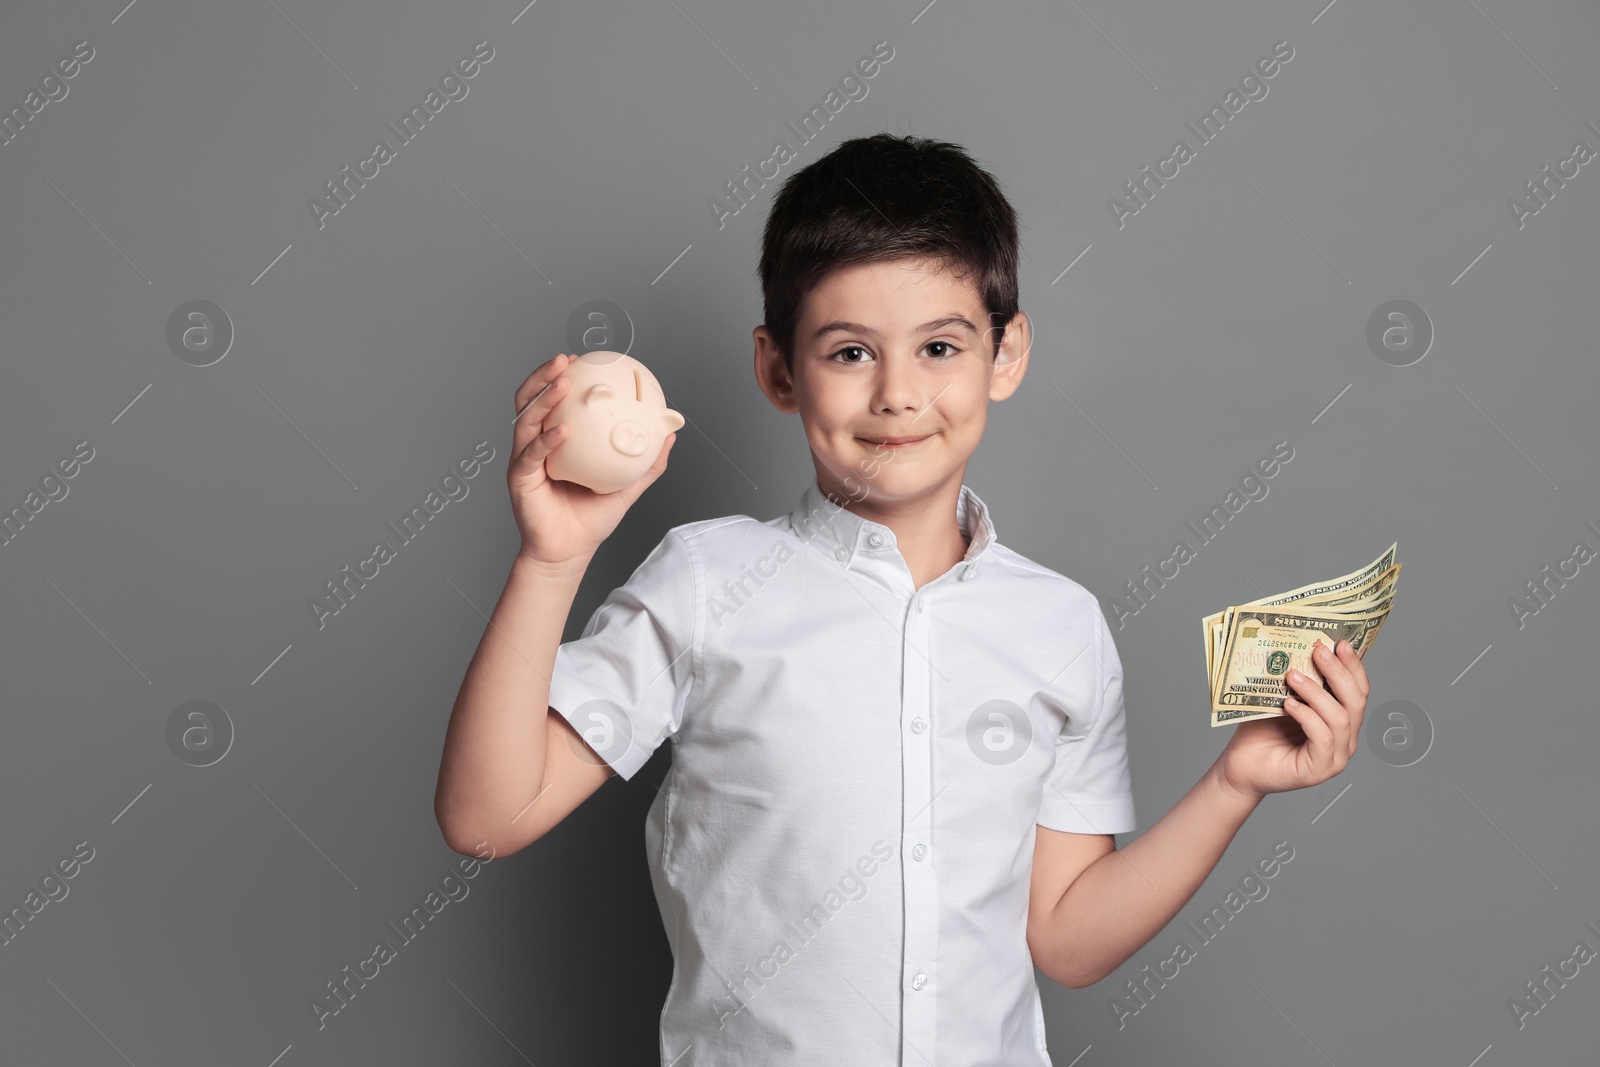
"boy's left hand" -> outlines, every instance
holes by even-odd
[[[1363,663],[1347,640],[1339,641],[1335,654],[1319,639],[1313,653],[1317,667],[1331,688],[1331,693],[1310,677],[1293,670],[1288,680],[1291,693],[1284,705],[1285,716],[1253,720],[1239,725],[1217,761],[1222,781],[1240,794],[1253,797],[1317,785],[1342,771],[1356,750],[1369,687]]]

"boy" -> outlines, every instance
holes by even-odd
[[[756,378],[773,405],[800,416],[816,474],[791,513],[763,521],[739,515],[677,525],[593,615],[579,640],[559,643],[584,568],[627,509],[664,470],[675,434],[635,485],[607,496],[545,478],[543,460],[565,437],[542,420],[565,393],[565,354],[539,367],[519,388],[509,481],[523,546],[451,713],[434,807],[447,843],[463,853],[486,841],[502,856],[536,841],[614,773],[630,779],[667,736],[674,739],[672,767],[649,813],[646,836],[652,879],[675,961],[661,1023],[660,1064],[684,1067],[814,1064],[1049,1064],[1034,968],[1072,989],[1099,982],[1162,928],[1194,892],[1264,794],[1317,784],[1340,772],[1355,750],[1369,683],[1348,643],[1317,657],[1332,692],[1298,677],[1285,716],[1237,725],[1219,759],[1164,818],[1120,851],[1112,835],[1136,829],[1127,763],[1120,659],[1097,600],[1085,587],[1000,545],[990,511],[962,479],[992,402],[1012,395],[1028,367],[1027,318],[1017,307],[1017,219],[993,179],[956,145],[880,134],[847,142],[787,180],[771,206],[760,263],[767,323],[754,329]]]

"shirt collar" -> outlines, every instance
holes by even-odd
[[[846,567],[861,553],[882,553],[896,550],[896,537],[888,526],[865,518],[828,500],[814,476],[788,517],[792,529],[801,540],[809,543],[812,549]],[[960,579],[970,577],[996,540],[996,532],[988,507],[969,486],[963,483],[957,500],[956,517],[959,529],[970,542],[960,565]]]

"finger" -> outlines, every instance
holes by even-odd
[[[1336,754],[1341,760],[1348,746],[1349,713],[1331,693],[1321,687],[1309,675],[1291,676],[1289,683],[1302,704],[1321,720],[1326,729],[1326,751],[1319,756],[1333,764]]]
[[[514,392],[515,408],[519,417],[526,406],[551,380],[561,375],[570,364],[572,358],[563,353],[558,354],[537,367],[527,376]]]
[[[563,354],[559,354],[526,378],[513,395],[517,410],[513,430],[513,453],[519,452],[533,436],[548,428],[543,424],[551,409],[571,390],[571,383],[564,380],[564,373],[571,360]]]
[[[1340,728],[1348,726],[1349,711],[1334,694],[1324,687],[1311,675],[1301,672],[1292,672],[1287,682],[1301,702],[1310,706],[1325,718],[1331,728],[1337,732]]]
[[[526,476],[536,470],[541,470],[545,458],[566,439],[571,430],[565,423],[532,435],[523,450],[515,456],[508,466],[508,477],[515,478]]]
[[[1370,685],[1361,655],[1356,651],[1349,641],[1342,641],[1342,648],[1336,649],[1341,661],[1355,680],[1363,697],[1367,696],[1370,692]]]
[[[1313,653],[1314,663],[1339,701],[1347,710],[1360,707],[1365,699],[1347,665],[1319,639]]]
[[[512,447],[513,455],[520,455],[537,435],[549,428],[544,423],[550,412],[570,391],[572,382],[564,376],[565,365],[557,365],[556,359],[548,362],[526,380],[516,393],[519,413],[514,421]],[[557,360],[565,358],[558,354]]]
[[[513,478],[525,476],[530,466],[537,466],[543,463],[544,457],[570,433],[570,428],[565,426],[546,427],[542,420],[530,421],[525,418],[517,421],[513,434],[511,461],[508,465],[507,476]]]
[[[1370,684],[1359,654],[1349,641],[1345,640],[1335,651],[1349,676],[1359,699],[1355,701],[1343,700],[1351,712],[1350,733],[1347,758],[1353,757],[1358,745],[1364,719],[1365,708],[1370,692]]]
[[[1285,698],[1284,711],[1298,723],[1307,738],[1308,754],[1313,765],[1320,768],[1331,766],[1334,749],[1333,731],[1323,717],[1309,705],[1291,695]]]

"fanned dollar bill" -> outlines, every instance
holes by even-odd
[[[1244,606],[1263,605],[1282,605],[1299,602],[1308,603],[1349,594],[1359,599],[1365,590],[1383,579],[1399,572],[1394,563],[1397,541],[1370,564],[1348,574],[1326,581],[1313,583],[1285,593],[1251,602]],[[1206,618],[1206,652],[1214,689],[1215,683],[1216,651],[1228,621],[1228,615],[1235,609],[1231,607]]]
[[[1250,606],[1281,606],[1292,603],[1295,607],[1314,606],[1321,610],[1359,613],[1371,609],[1381,600],[1392,595],[1401,564],[1391,564],[1388,569],[1364,585],[1352,587],[1345,586],[1343,578],[1311,588],[1337,587],[1335,591],[1297,600],[1284,600],[1296,596],[1298,592],[1251,602]],[[1216,686],[1218,658],[1214,654],[1222,645],[1227,623],[1236,609],[1231,608],[1206,618],[1207,657],[1213,692]],[[1394,545],[1380,560],[1393,557]]]
[[[1396,542],[1369,565],[1335,579],[1313,583],[1288,592],[1228,608],[1203,619],[1213,727],[1286,714],[1282,705],[1290,690],[1286,679],[1290,669],[1299,669],[1326,688],[1322,675],[1310,655],[1319,637],[1330,650],[1342,639],[1349,640],[1357,655],[1364,658],[1392,608],[1400,565],[1395,562]]]

